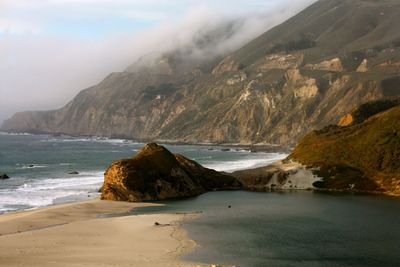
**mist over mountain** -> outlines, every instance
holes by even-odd
[[[226,1],[219,1],[213,6],[205,1],[201,3],[188,3],[189,7],[177,14],[173,11],[165,11],[167,16],[156,21],[149,26],[138,29],[127,20],[123,23],[119,22],[130,9],[137,10],[136,5],[147,7],[150,14],[146,14],[152,19],[151,12],[155,13],[165,5],[172,6],[177,4],[173,1],[168,1],[161,5],[132,1],[122,1],[129,7],[123,8],[116,1],[103,1],[85,12],[85,1],[54,1],[43,3],[22,0],[17,3],[10,0],[6,1],[0,21],[0,34],[2,39],[0,46],[2,57],[0,64],[1,81],[0,86],[0,123],[17,111],[30,110],[55,109],[64,105],[83,89],[98,83],[111,72],[122,71],[144,56],[160,54],[178,50],[190,50],[193,57],[203,57],[208,58],[232,52],[273,26],[277,25],[296,13],[314,0],[304,0],[288,5],[286,1],[267,1],[257,10],[245,3],[237,4],[237,11],[230,0],[231,7],[224,7]],[[62,33],[48,33],[40,28],[40,22],[50,16],[54,21],[47,22],[50,30],[60,24]],[[33,21],[17,21],[13,23],[13,17],[21,13],[18,8],[21,8],[28,18],[32,17]],[[215,36],[219,28],[227,28],[230,24],[229,32],[220,37]],[[99,28],[115,28],[115,32],[105,33],[98,33]],[[77,16],[82,16],[82,25],[76,26]],[[198,39],[208,34],[209,38],[201,44]],[[67,16],[70,20],[70,25],[61,24]],[[104,15],[103,5],[110,6]],[[19,7],[14,9],[8,9],[9,5]],[[107,21],[106,15],[111,17],[111,21]],[[113,25],[115,18],[119,24]],[[124,14],[113,14],[118,11]],[[30,9],[23,9],[26,5]],[[239,7],[246,7],[242,11]],[[42,16],[37,15],[38,10]],[[146,17],[142,19],[147,23]]]
[[[16,114],[2,125],[2,130],[41,133],[61,133],[77,135],[98,135],[150,140],[169,140],[189,142],[293,144],[308,131],[325,126],[336,121],[359,104],[372,100],[399,94],[400,68],[400,34],[396,30],[400,25],[400,3],[392,0],[375,1],[359,0],[320,0],[295,16],[244,45],[251,20],[228,20],[198,30],[187,39],[184,33],[165,40],[165,47],[146,54],[124,71],[111,74],[97,85],[82,91],[70,102],[59,110],[43,112],[25,112]],[[164,41],[157,46],[163,47]]]

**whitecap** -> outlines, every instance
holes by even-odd
[[[17,168],[20,169],[31,169],[40,168],[44,168],[48,167],[48,165],[40,164],[25,164],[22,166]],[[20,166],[19,164],[18,166]]]
[[[201,157],[193,158],[193,160],[198,161],[199,160],[212,159],[212,156],[203,156],[205,157]]]
[[[218,171],[231,172],[242,170],[255,168],[265,166],[270,164],[276,161],[284,159],[288,154],[270,153],[265,153],[265,157],[261,158],[248,159],[244,159],[225,161],[205,163],[202,166],[213,169]]]
[[[34,208],[52,205],[56,200],[61,198],[76,197],[80,198],[87,197],[87,195],[96,196],[98,188],[100,187],[103,181],[103,172],[85,172],[77,177],[53,178],[41,179],[34,180],[29,183],[25,183],[18,187],[13,189],[0,189],[0,212],[4,212],[21,209],[21,207],[28,208]]]
[[[33,134],[27,133],[21,133],[5,132],[0,132],[0,135],[16,136],[28,136]]]

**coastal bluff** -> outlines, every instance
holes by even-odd
[[[338,125],[332,125],[321,130],[311,132],[300,141],[288,159],[302,164],[323,179],[314,183],[315,187],[319,189],[346,191],[383,193],[393,195],[400,195],[400,98],[391,98],[366,103],[345,116]]]
[[[190,160],[179,154],[173,154],[164,147],[154,143],[148,143],[133,158],[114,161],[105,172],[104,177],[104,183],[101,189],[101,199],[110,200],[137,202],[191,197],[199,195],[208,191],[223,190],[233,190],[242,188],[242,184],[234,177],[209,169],[205,168],[194,161]]]
[[[400,97],[391,97],[365,103],[356,108],[342,118],[337,125],[331,125],[320,130],[312,131],[304,137],[285,160],[267,166],[249,170],[238,171],[231,174],[240,180],[247,190],[254,191],[287,190],[310,189],[314,190],[377,193],[400,196]]]

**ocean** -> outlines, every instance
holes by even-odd
[[[98,197],[98,191],[103,181],[103,173],[113,160],[132,157],[145,144],[127,140],[99,138],[77,138],[66,136],[61,136],[18,134],[10,134],[0,133],[0,174],[5,173],[12,178],[5,180],[0,180],[0,213],[42,207],[56,204],[83,200]],[[237,170],[261,166],[285,157],[285,154],[273,153],[254,153],[238,148],[232,148],[226,151],[226,147],[210,146],[175,145],[164,145],[174,153],[179,153],[198,162],[204,166],[221,171],[231,172]],[[77,171],[79,174],[69,174]]]

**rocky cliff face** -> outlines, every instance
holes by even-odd
[[[365,104],[345,116],[346,126],[330,126],[319,131],[313,131],[302,139],[289,158],[307,166],[317,175],[324,179],[313,184],[317,187],[324,189],[347,190],[375,192],[382,192],[400,196],[400,98],[377,101]]]
[[[110,166],[105,172],[101,198],[109,200],[128,201],[137,202],[151,200],[160,200],[172,198],[180,198],[196,196],[208,191],[215,190],[227,190],[238,189],[242,186],[240,182],[231,176],[225,175],[213,170],[205,168],[195,162],[188,159],[181,155],[174,155],[162,146],[152,143],[144,146],[142,150],[134,157],[130,159],[115,161]]]
[[[397,30],[400,26],[400,2],[392,0],[377,1],[351,0],[339,0],[325,1],[321,0],[294,17],[262,35],[242,48],[219,61],[215,58],[206,62],[192,62],[185,64],[185,59],[173,53],[164,56],[153,64],[144,68],[132,66],[125,72],[111,74],[99,84],[83,91],[64,107],[58,110],[45,112],[25,112],[17,114],[3,124],[2,130],[11,131],[59,133],[78,135],[99,135],[151,140],[172,140],[190,142],[265,143],[294,144],[309,131],[335,122],[360,104],[372,100],[400,94],[398,87],[400,80],[400,34]]]

